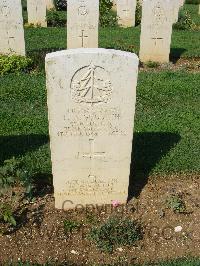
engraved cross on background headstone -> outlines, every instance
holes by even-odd
[[[8,37],[8,45],[10,52],[13,52],[13,50],[10,43],[11,42],[9,41],[14,39],[14,37]]]
[[[88,36],[84,35],[84,30],[82,30],[81,36],[78,37],[82,38],[82,47],[84,47],[84,38],[88,38]]]
[[[163,40],[163,38],[157,37],[153,38],[150,39],[155,40],[155,46],[157,46],[157,40]]]
[[[125,9],[121,11],[126,12],[125,15],[127,17],[128,17],[130,10],[129,9]]]
[[[6,26],[7,40],[8,48],[10,52],[14,52],[13,51],[11,43],[11,39],[12,41],[16,38],[14,37],[10,34],[10,30],[11,24],[10,26],[8,22],[7,21]]]

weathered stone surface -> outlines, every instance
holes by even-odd
[[[136,4],[136,0],[117,0],[117,10],[118,20],[118,24],[123,27],[131,27],[135,26],[135,20]]]
[[[37,25],[43,27],[47,27],[46,16],[46,0],[27,0],[27,4],[28,18],[28,23],[30,24]]]
[[[171,40],[172,29],[172,25],[174,21],[173,10],[173,6],[170,0],[143,0],[142,13],[142,17],[140,43],[140,60],[143,62],[151,61],[160,62],[164,63],[169,61],[170,48]]]
[[[67,45],[68,49],[73,48],[98,48],[98,34],[99,12],[99,0],[68,0],[67,13]]]
[[[54,1],[55,0],[46,0],[46,4],[47,10],[54,9],[55,8]]]
[[[113,11],[117,11],[117,0],[112,0],[113,5],[112,9]]]
[[[10,55],[14,54],[19,55],[25,55],[25,47],[24,34],[23,23],[22,12],[21,1],[19,0],[0,0],[0,54],[5,54]]]
[[[173,4],[173,23],[176,23],[178,20],[179,11],[180,5],[180,0],[174,0],[172,4]]]
[[[64,51],[48,54],[46,58],[47,87],[48,93],[49,126],[54,187],[55,203],[56,208],[72,208],[79,204],[110,204],[112,201],[117,200],[122,203],[126,202],[128,194],[129,177],[130,169],[132,144],[136,94],[136,88],[138,68],[138,58],[135,54],[115,50],[97,49],[73,49]]]

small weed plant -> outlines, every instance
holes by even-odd
[[[9,160],[5,160],[4,164],[0,169],[0,195],[5,194],[8,190],[16,181],[19,178],[20,174],[19,168],[20,166],[20,162],[13,157],[13,158]]]
[[[104,252],[112,253],[114,248],[120,246],[133,245],[137,240],[141,239],[141,232],[140,228],[137,224],[137,223],[131,220],[127,219],[120,220],[119,218],[110,218],[109,220],[102,225],[101,226],[92,228],[88,236],[89,239],[96,244],[99,249]]]
[[[185,213],[186,211],[186,207],[184,202],[182,198],[178,195],[171,195],[166,201],[167,207],[173,210],[174,213]]]
[[[159,63],[157,62],[151,61],[149,61],[144,64],[149,68],[158,68],[159,67]]]
[[[11,205],[6,203],[2,203],[4,204],[0,204],[0,220],[2,220],[6,223],[10,224],[14,226],[16,226],[16,221],[14,217]]]
[[[4,161],[4,165],[0,168],[0,200],[5,194],[7,199],[8,197],[9,199],[9,203],[7,202],[0,203],[0,220],[2,220],[7,223],[11,224],[16,227],[16,223],[12,210],[12,203],[14,203],[16,199],[15,195],[12,191],[12,187],[17,183],[21,183],[25,188],[25,196],[30,202],[33,198],[33,188],[34,188],[31,177],[32,175],[27,171],[23,169],[22,163],[15,158],[13,157],[12,159]]]
[[[66,220],[65,219],[63,223],[64,225],[64,231],[66,235],[72,234],[71,233],[75,230],[79,230],[81,228],[82,224],[76,221]]]

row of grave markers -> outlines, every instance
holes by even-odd
[[[140,60],[143,62],[149,61],[168,62],[169,58],[172,29],[173,24],[178,18],[178,11],[184,0],[143,0],[142,7],[141,38],[140,36]],[[99,5],[99,0],[68,0],[67,29],[67,48],[97,48],[98,44]],[[0,43],[0,53],[5,54],[14,54],[25,55],[25,47],[23,23],[21,1],[19,0],[0,0],[0,10],[1,14],[0,19],[0,34],[1,38]],[[29,20],[34,23],[36,21],[42,25],[46,25],[45,19],[47,0],[27,0],[27,7],[29,11]],[[118,0],[117,7],[122,13],[126,15],[123,21],[123,16],[121,13],[121,19],[124,25],[134,24],[134,17],[128,14],[135,14],[129,10],[135,10],[136,0]],[[50,8],[52,5],[52,0],[48,0]]]
[[[54,8],[53,0],[27,0],[28,22],[29,24],[38,25],[42,27],[47,27],[46,16],[46,10],[49,9]],[[119,0],[117,1],[113,0],[113,8],[117,13],[118,20],[118,24],[123,27],[135,27],[135,20],[136,8],[137,0]],[[77,6],[81,5],[78,11],[79,15],[86,16],[88,11],[83,9],[89,5],[93,5],[94,13],[98,18],[99,14],[98,9],[99,1],[90,2],[82,0],[80,1],[68,1],[68,13],[71,17],[76,14],[76,10]],[[174,0],[172,5],[173,7],[173,23],[177,22],[178,18],[178,14],[179,8],[184,4],[183,0]],[[89,14],[92,16],[92,13]],[[74,19],[71,20],[74,21]],[[92,22],[92,17],[91,20]]]

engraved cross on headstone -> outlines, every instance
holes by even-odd
[[[78,37],[82,38],[82,47],[84,47],[84,38],[88,38],[88,36],[86,35],[84,35],[84,30],[82,30],[81,36]]]
[[[90,170],[89,177],[95,177],[94,170],[95,166],[94,168],[94,160],[100,160],[105,158],[105,152],[95,152],[94,149],[94,139],[89,139],[90,147],[90,151],[87,153],[82,153],[81,156],[84,158],[89,158],[91,163],[90,166]],[[79,152],[78,156],[80,156],[80,154]]]
[[[8,37],[8,46],[10,51],[12,52],[13,51],[11,47],[10,40],[13,40],[15,38],[13,37]]]
[[[91,159],[91,160],[103,158],[105,157],[105,152],[94,152],[94,139],[89,139],[90,146],[90,150],[89,153],[84,153],[83,152],[82,157]]]

